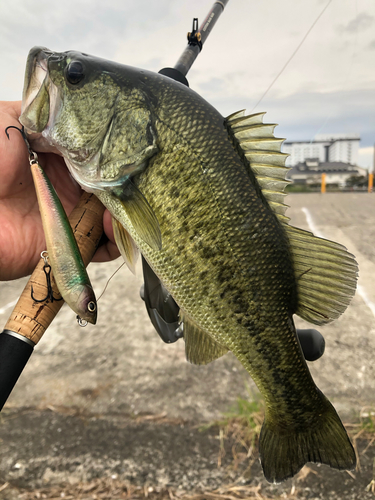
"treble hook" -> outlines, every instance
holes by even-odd
[[[49,299],[51,302],[56,301],[60,301],[64,299],[62,297],[58,298],[55,298],[53,294],[53,290],[51,282],[51,277],[50,275],[51,271],[51,267],[48,263],[47,256],[47,252],[43,251],[40,256],[44,259],[44,263],[43,270],[46,276],[47,286],[47,294],[45,298],[41,299],[36,299],[34,296],[33,286],[31,286],[31,298],[35,301],[33,302],[39,303],[43,302]]]
[[[5,130],[8,140],[10,140],[10,136],[9,135],[8,130],[12,128],[18,130],[21,134],[27,147],[29,155],[29,159],[30,165],[31,165],[38,162],[38,156],[36,152],[32,150],[25,131],[24,127],[23,125],[21,130],[18,126],[8,126]]]
[[[40,254],[44,261],[43,271],[44,271],[46,277],[47,287],[47,295],[42,299],[35,299],[34,293],[33,286],[31,286],[31,297],[34,302],[39,303],[46,301],[49,299],[51,302],[56,301],[60,301],[64,298],[55,298],[53,294],[53,290],[52,286],[50,272],[51,274],[51,267],[48,261],[48,255],[46,251],[44,251]],[[32,150],[25,131],[24,127],[23,125],[21,130],[18,126],[9,126],[4,130],[9,140],[10,139],[9,135],[8,130],[12,128],[18,130],[21,134],[27,147],[29,154],[29,159],[30,165],[37,164],[38,162],[38,158],[37,154]]]

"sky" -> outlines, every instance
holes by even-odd
[[[312,140],[317,133],[357,133],[361,136],[359,165],[371,169],[373,165],[373,148],[375,141],[375,0],[229,0],[226,8],[216,24],[187,76],[190,86],[214,106],[225,116],[244,108],[249,113],[266,111],[265,121],[279,124],[274,135],[289,140]],[[21,100],[25,65],[28,52],[35,45],[44,46],[55,51],[75,50],[156,72],[165,66],[173,67],[186,46],[186,33],[191,30],[194,16],[201,23],[213,4],[213,0],[64,0],[55,3],[49,0],[0,0],[0,100]],[[282,73],[258,105],[261,98],[280,72]],[[309,33],[310,28],[324,9],[323,13]]]

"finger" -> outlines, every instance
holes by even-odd
[[[47,140],[43,137],[41,133],[27,133],[28,140],[33,150],[37,152],[51,152],[62,156],[62,154],[53,146],[49,144]],[[2,110],[14,119],[20,127],[19,118],[21,114],[22,101],[4,101],[0,102]]]
[[[120,256],[120,253],[115,242],[112,224],[112,217],[109,211],[106,209],[103,215],[103,226],[104,232],[106,239],[105,243],[98,247],[93,259],[94,262],[104,262],[116,259]]]
[[[106,262],[111,261],[117,259],[120,255],[120,253],[116,245],[109,241],[108,242],[98,247],[98,248],[92,260],[94,262]]]
[[[103,228],[106,235],[109,240],[114,244],[116,244],[113,230],[112,221],[112,216],[107,208],[104,212],[103,217]]]
[[[0,101],[1,107],[2,110],[6,113],[13,117],[17,122],[20,116],[21,112],[22,101]]]

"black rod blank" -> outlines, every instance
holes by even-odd
[[[0,335],[0,412],[23,370],[33,351],[34,345],[29,339],[9,330],[4,330]]]

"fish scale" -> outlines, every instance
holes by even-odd
[[[282,140],[273,137],[274,124],[262,124],[262,113],[246,117],[241,111],[224,119],[213,107],[192,90],[164,76],[114,63],[72,51],[51,56],[52,52],[34,48],[29,56],[21,122],[33,132],[43,131],[44,138],[60,150],[73,176],[83,188],[94,192],[112,214],[117,244],[132,269],[137,247],[179,305],[183,322],[187,360],[204,365],[231,350],[252,376],[266,401],[266,412],[259,443],[261,460],[265,476],[269,481],[278,482],[295,475],[307,461],[321,462],[340,469],[352,469],[355,465],[355,453],[336,411],[316,386],[310,374],[297,338],[292,316],[296,313],[317,324],[323,324],[339,316],[347,306],[355,290],[357,266],[353,258],[341,245],[314,237],[311,233],[289,226],[283,201],[286,182],[285,154],[280,152]],[[34,97],[32,70],[36,61],[47,70],[39,95]],[[49,92],[51,117],[46,117],[45,95]],[[69,80],[70,61],[75,63],[74,80]],[[53,99],[57,95],[63,96],[60,103]]]

